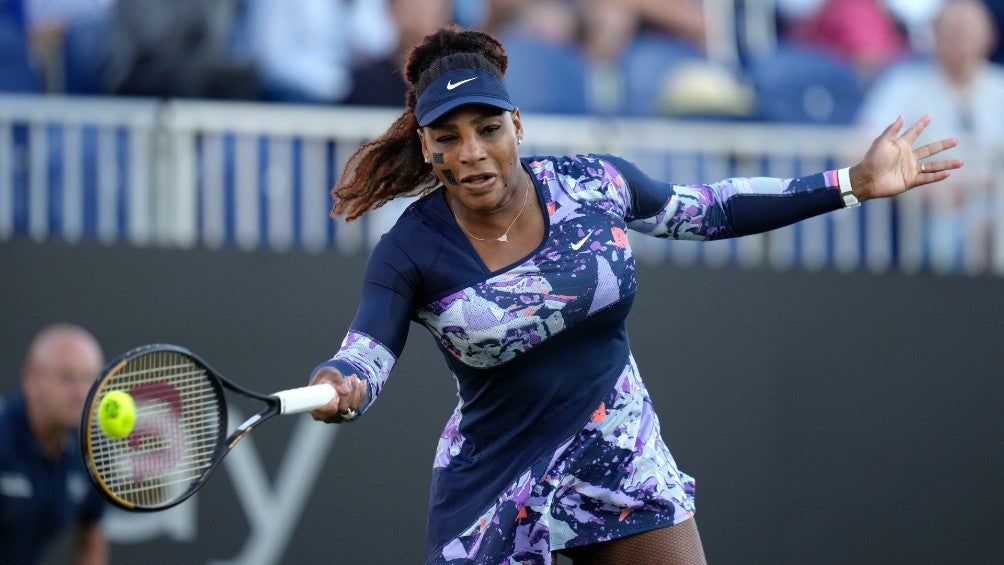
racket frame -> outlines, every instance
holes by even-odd
[[[156,343],[137,347],[119,356],[109,363],[96,378],[89,391],[84,406],[79,433],[81,455],[90,480],[107,500],[116,506],[125,510],[142,512],[159,511],[172,507],[186,500],[202,487],[230,450],[260,424],[279,414],[289,414],[307,411],[319,407],[316,393],[312,399],[305,399],[301,389],[293,389],[269,395],[259,393],[243,388],[225,377],[197,355],[182,346],[163,343]],[[218,399],[220,423],[216,445],[207,465],[198,478],[192,481],[184,492],[162,504],[152,505],[136,504],[118,496],[109,488],[96,468],[92,455],[91,429],[101,399],[96,397],[104,392],[105,383],[126,364],[140,357],[160,352],[175,353],[186,356],[205,373]],[[265,403],[265,408],[248,418],[227,436],[228,416],[228,403],[224,389]],[[332,398],[335,393],[332,387]]]

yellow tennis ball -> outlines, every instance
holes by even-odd
[[[136,411],[134,399],[126,392],[119,390],[114,390],[107,393],[101,400],[98,411],[98,421],[105,434],[114,438],[124,438],[131,432],[135,423]]]

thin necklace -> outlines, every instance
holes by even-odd
[[[488,241],[509,242],[508,234],[526,207],[530,190],[526,187],[525,192],[524,201],[519,211],[507,228],[504,233],[496,238],[481,238],[474,235],[464,226],[455,210],[456,210],[456,202],[454,197],[453,201],[454,217],[461,228],[467,235],[476,240],[481,241]]]

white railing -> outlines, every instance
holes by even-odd
[[[159,160],[154,144],[160,106],[146,102],[119,100],[115,101],[0,95],[0,239],[24,234],[40,240],[55,237],[77,242],[88,232],[104,242],[122,239],[136,243],[155,241],[150,215],[155,203],[150,200],[155,182],[154,166]],[[124,148],[129,159],[117,159]],[[118,209],[123,200],[127,209]],[[124,138],[127,148],[119,146]]]
[[[0,95],[0,240],[18,237],[185,247],[192,246],[355,251],[371,244],[387,229],[408,202],[393,202],[352,224],[329,220],[329,190],[349,154],[361,143],[381,133],[398,115],[394,110],[220,102]],[[1004,272],[1004,256],[990,244],[1002,240],[1001,159],[977,158],[987,152],[963,143],[968,170],[961,185],[979,184],[981,196],[961,196],[961,189],[922,190],[891,201],[872,201],[859,208],[825,215],[769,234],[713,243],[667,242],[633,238],[638,257],[653,262],[876,271]],[[522,154],[614,153],[634,161],[652,176],[680,183],[702,183],[732,176],[800,176],[853,163],[862,155],[871,138],[845,128],[734,123],[563,117],[524,115],[527,138]],[[950,219],[926,210],[959,210]]]

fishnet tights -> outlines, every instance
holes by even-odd
[[[695,519],[690,519],[676,525],[596,544],[562,550],[562,554],[572,559],[573,565],[706,565],[706,560]]]

